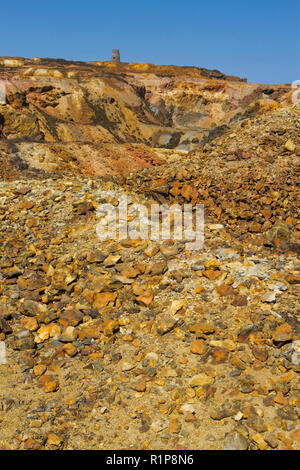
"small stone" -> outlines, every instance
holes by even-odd
[[[163,274],[168,270],[168,266],[166,262],[158,262],[160,263],[156,263],[148,268],[147,270],[146,268],[146,273],[151,275],[154,276],[158,276]]]
[[[298,420],[298,416],[294,408],[290,406],[287,406],[283,408],[278,408],[276,411],[278,416],[282,419],[285,420],[296,421]]]
[[[199,374],[195,375],[190,379],[189,384],[192,387],[198,387],[202,386],[211,385],[213,384],[215,379],[212,377],[205,374]]]
[[[226,437],[224,445],[224,450],[247,450],[249,445],[247,439],[243,436],[237,432],[233,432],[232,434]]]
[[[36,335],[35,341],[36,343],[40,343],[46,341],[48,338],[49,340],[50,334],[48,325],[44,325],[40,327],[37,332],[37,337]]]
[[[197,417],[192,413],[188,413],[185,417],[185,419],[184,417],[185,422],[192,423],[197,421]]]
[[[95,252],[89,252],[86,257],[86,260],[90,263],[102,263],[105,259],[106,258],[104,254],[98,251],[93,251]]]
[[[267,450],[268,446],[262,435],[258,433],[251,436],[251,437],[253,441],[254,442],[256,443],[260,450]]]
[[[229,352],[226,348],[220,347],[216,347],[211,351],[211,355],[213,359],[214,363],[218,364],[221,363],[226,362],[227,358],[228,358]]]
[[[300,444],[300,428],[297,429],[290,434],[290,437],[291,439],[299,444]]]
[[[224,407],[221,408],[217,408],[213,409],[210,413],[210,416],[213,420],[220,421],[224,419],[234,415],[234,411]]]
[[[133,279],[137,277],[140,273],[138,269],[132,268],[128,268],[123,270],[122,269],[121,274],[124,276],[130,279]]]
[[[240,307],[247,306],[248,302],[247,297],[243,295],[236,295],[233,300],[231,304],[232,305],[236,307]]]
[[[146,383],[144,382],[139,382],[135,385],[135,389],[137,392],[141,392],[141,393],[146,391]]]
[[[43,387],[45,393],[52,393],[57,391],[59,387],[59,386],[58,382],[54,380],[55,381],[50,380],[45,383]]]
[[[152,303],[154,297],[152,293],[148,292],[146,292],[146,293],[137,297],[136,300],[139,305],[147,307]]]
[[[262,295],[261,300],[264,302],[268,303],[272,303],[276,302],[276,293],[272,291],[269,291]]]
[[[208,335],[214,333],[215,329],[213,325],[206,323],[197,323],[193,325],[190,325],[188,329],[191,333],[195,333],[197,338],[198,337],[204,335]]]
[[[285,278],[288,283],[292,285],[296,285],[300,284],[300,274],[293,273],[286,276],[286,278]]]
[[[104,263],[103,261],[104,266],[109,267],[111,267],[115,265],[121,260],[121,256],[117,255],[109,255],[106,259],[105,257]]]
[[[292,364],[298,367],[299,365],[300,367],[300,340],[297,340],[292,343],[291,344],[289,350],[291,350],[292,354],[291,355],[291,360]]]
[[[35,349],[36,346],[35,341],[32,335],[28,335],[26,336],[14,339],[12,345],[13,349],[22,351],[27,350]],[[30,333],[27,329],[28,333]]]
[[[234,417],[235,422],[236,421],[239,421],[243,419],[243,414],[240,410]]]
[[[177,255],[178,253],[178,248],[174,247],[176,246],[170,247],[161,246],[160,249],[161,253],[167,258],[171,258]]]
[[[37,439],[31,438],[27,438],[25,442],[25,449],[32,450],[40,450],[42,448],[42,444]]]
[[[273,335],[273,341],[277,343],[287,342],[292,340],[293,339],[292,328],[288,323],[285,323],[277,327]]]
[[[175,327],[177,323],[177,320],[174,318],[170,316],[165,316],[157,320],[156,325],[157,331],[159,335],[163,335],[173,330]]]
[[[276,437],[274,433],[268,432],[264,435],[264,439],[267,444],[272,448],[274,449],[278,447],[279,443],[279,441]]]
[[[221,284],[220,286],[216,287],[216,289],[217,293],[221,296],[228,296],[233,294],[234,292],[233,286],[225,284]]]
[[[50,446],[54,446],[58,447],[63,443],[63,439],[59,436],[58,435],[53,433],[49,433],[47,439],[47,445]]]
[[[104,293],[100,293],[96,294],[95,299],[93,304],[93,308],[95,309],[104,307],[108,305],[109,305],[113,306],[117,297],[117,295],[113,293],[102,292]]]
[[[170,309],[170,313],[171,315],[175,315],[184,305],[184,300],[176,300],[172,302]]]
[[[145,257],[146,255],[148,258],[152,258],[156,254],[159,252],[159,248],[156,244],[155,246],[151,246],[148,248],[144,250]]]
[[[34,202],[29,200],[23,199],[19,204],[19,208],[22,209],[28,210],[34,207],[35,205],[35,203]]]
[[[192,404],[186,403],[183,405],[182,405],[179,411],[184,414],[185,413],[190,413],[195,414],[195,408]]]
[[[168,427],[167,424],[160,420],[157,420],[151,424],[151,430],[155,432],[156,433],[160,432]]]
[[[66,353],[68,356],[73,357],[78,353],[77,349],[72,343],[68,343],[64,345],[63,349]]]
[[[59,340],[65,343],[71,343],[77,339],[77,331],[75,327],[70,326],[66,328],[59,337]]]
[[[41,308],[39,303],[35,301],[31,300],[25,300],[22,305],[22,309],[24,312],[26,316],[28,316],[33,317],[37,315],[41,312]]]
[[[265,362],[268,358],[268,352],[267,350],[263,348],[262,348],[257,347],[253,348],[252,352],[255,358],[260,361]]]
[[[197,294],[201,294],[205,292],[205,289],[201,284],[195,287],[197,288],[194,289],[194,293]]]
[[[169,422],[169,432],[172,433],[178,433],[180,431],[181,427],[180,423],[177,416],[171,416]]]
[[[211,269],[204,271],[204,276],[208,278],[208,279],[212,281],[217,280],[220,276],[221,278],[222,272],[220,270],[216,270]]]
[[[119,325],[117,321],[115,320],[108,320],[103,323],[103,331],[106,337],[107,336],[111,336],[119,330]],[[97,336],[94,337],[99,337],[99,333],[97,330]]]
[[[81,323],[83,319],[83,313],[75,309],[67,309],[60,315],[59,322],[66,327],[70,326],[74,327]]]
[[[119,362],[119,365],[122,371],[129,371],[135,368],[136,365],[124,359]]]
[[[284,148],[291,152],[294,152],[296,147],[292,140],[291,139],[287,139],[289,140],[284,144]]]
[[[265,207],[262,211],[262,216],[263,214],[264,218],[268,220],[269,219],[272,217],[272,211],[268,206],[266,209]]]
[[[280,390],[275,397],[274,400],[275,403],[285,406],[287,406],[289,403],[288,399],[284,397],[283,393]]]
[[[192,187],[189,185],[184,185],[181,189],[181,194],[184,198],[186,201],[190,201],[192,193]]]
[[[266,432],[267,431],[267,427],[264,421],[264,420],[257,416],[258,417],[252,417],[248,419],[247,424],[250,427],[254,430],[260,433]]]
[[[27,329],[30,331],[35,331],[38,329],[38,325],[39,326],[37,321],[36,318],[32,317],[27,317],[23,319],[22,318],[22,323],[25,329]]]
[[[43,375],[47,369],[46,365],[42,364],[37,364],[39,365],[34,366],[33,370],[36,377],[39,377]]]
[[[202,355],[206,353],[207,351],[207,346],[204,340],[202,339],[200,339],[196,341],[191,345],[191,351],[193,354],[197,354]]]

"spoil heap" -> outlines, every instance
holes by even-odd
[[[0,365],[0,447],[4,449],[300,449],[300,419],[299,228],[299,107],[281,106],[267,112],[261,105],[258,110],[233,123],[220,135],[210,133],[198,149],[184,156],[181,152],[150,149],[160,166],[118,176],[109,169],[105,177],[83,174],[78,166],[63,168],[37,168],[32,157],[35,150],[32,141],[31,165],[18,160],[9,168],[7,155],[27,155],[14,149],[8,139],[1,143],[2,180],[0,186],[0,340],[6,344],[6,363]],[[99,205],[106,202],[117,206],[121,195],[126,195],[129,203],[128,222],[137,216],[133,203],[142,203],[148,206],[153,202],[203,203],[205,207],[205,242],[202,250],[188,252],[184,241],[164,240],[160,242],[138,239],[99,241],[96,230],[99,219]]]
[[[251,240],[259,245],[269,240],[264,236],[271,235],[271,241],[280,243],[279,237],[286,242],[286,247],[299,251],[299,194],[300,125],[299,118],[299,107],[293,106],[283,108],[252,119],[242,120],[232,125],[229,132],[208,142],[198,150],[189,153],[184,160],[177,158],[175,162],[170,161],[156,168],[131,174],[126,178],[121,178],[120,183],[128,187],[134,187],[137,191],[162,202],[186,204],[204,204],[207,219],[219,221],[242,240]],[[282,228],[276,230],[277,226]]]

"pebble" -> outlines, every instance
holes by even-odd
[[[230,435],[227,436],[224,443],[224,450],[247,450],[249,446],[247,439],[237,432],[235,432]]]

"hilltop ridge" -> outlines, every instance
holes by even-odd
[[[13,156],[12,161],[21,161],[35,170],[56,171],[68,169],[72,172],[76,167],[92,174],[104,175],[107,167],[115,174],[126,172],[129,158],[135,168],[157,164],[161,161],[154,154],[153,149],[174,149],[185,152],[197,149],[210,138],[228,131],[232,123],[278,108],[291,102],[291,88],[287,85],[266,85],[248,84],[242,79],[225,75],[217,71],[210,71],[194,67],[158,66],[151,64],[134,64],[106,62],[74,62],[61,59],[26,59],[1,57],[0,62],[0,78],[6,85],[6,105],[0,105],[0,138],[8,144],[8,152]],[[112,162],[108,157],[115,145],[120,147],[119,157]],[[39,158],[35,155],[38,148]]]

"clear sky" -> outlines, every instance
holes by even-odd
[[[294,0],[145,0],[50,0],[13,0],[1,1],[0,8],[1,19],[0,30],[0,56],[42,57],[63,58],[75,60],[109,60],[113,47],[121,50],[121,59],[126,62],[148,62],[159,64],[191,65],[219,70],[225,73],[248,78],[248,82],[269,83],[289,83],[300,78],[300,0]]]

